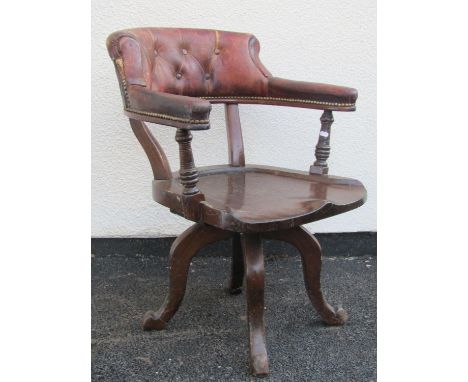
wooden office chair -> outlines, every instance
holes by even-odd
[[[343,309],[336,310],[325,301],[320,288],[321,248],[314,236],[300,225],[346,212],[361,206],[366,198],[366,190],[360,181],[328,175],[327,159],[330,153],[330,128],[333,122],[332,111],[355,111],[356,89],[323,84],[294,81],[272,76],[259,60],[259,43],[254,35],[213,30],[159,28],[139,28],[114,32],[107,40],[108,51],[115,65],[124,105],[124,113],[129,117],[131,126],[148,157],[153,171],[153,199],[173,212],[196,223],[174,240],[170,253],[169,293],[160,310],[147,312],[143,319],[143,328],[161,330],[175,314],[184,296],[190,262],[200,248],[215,241],[232,238],[232,274],[229,288],[232,293],[240,293],[245,276],[251,374],[261,376],[269,374],[264,325],[264,259],[262,249],[262,238],[289,241],[301,254],[306,289],[312,304],[328,325],[343,325],[348,317]],[[257,165],[246,165],[238,104],[278,105],[324,110],[321,120],[321,129],[315,151],[316,160],[307,172]],[[191,151],[192,130],[205,130],[210,128],[209,117],[212,103],[225,103],[229,158],[229,164],[197,168]],[[172,172],[163,150],[144,122],[176,127],[175,138],[179,145],[180,171]]]

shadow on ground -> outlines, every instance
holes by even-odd
[[[142,332],[139,321],[146,310],[158,308],[168,291],[167,258],[160,256],[103,255],[92,258],[92,381],[244,381],[257,380],[248,374],[247,328],[244,295],[232,296],[224,292],[230,270],[230,259],[225,257],[201,256],[193,260],[185,299],[179,311],[164,331]],[[376,381],[376,258],[371,256],[324,258],[322,274],[322,288],[329,302],[334,306],[341,305],[349,312],[349,323],[343,327],[328,327],[322,324],[307,297],[302,278],[300,256],[266,256],[266,288],[265,293],[267,342],[270,364],[270,375],[262,381]]]

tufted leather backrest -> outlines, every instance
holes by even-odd
[[[193,29],[153,28],[138,28],[116,32],[110,35],[107,42],[110,55],[113,59],[122,58],[126,83],[129,85],[140,86],[152,91],[199,97],[232,96],[236,95],[251,96],[265,96],[267,92],[269,72],[261,63],[258,56],[260,48],[258,40],[250,34],[211,30]]]

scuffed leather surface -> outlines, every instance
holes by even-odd
[[[128,89],[128,93],[129,97],[132,101],[131,106],[126,109],[131,110],[137,110],[174,116],[194,122],[199,121],[207,122],[211,109],[211,105],[209,101],[199,98],[152,91],[132,85]]]
[[[326,84],[296,81],[275,77],[270,77],[268,84],[268,92],[270,97],[289,98],[296,99],[317,100],[329,103],[334,103],[355,104],[358,94],[356,89]]]
[[[254,103],[277,104],[304,107],[348,109],[353,111],[358,92],[350,88],[323,84],[294,81],[273,77],[260,61],[259,56],[260,46],[256,37],[251,34],[211,30],[163,28],[139,28],[115,32],[108,37],[107,44],[110,56],[116,63],[119,58],[123,64],[121,82],[126,109],[136,109],[189,120],[209,119],[208,101],[195,97],[203,97],[213,102],[240,99],[242,103]]]
[[[269,73],[261,64],[258,58],[259,44],[256,38],[250,34],[210,30],[159,28],[140,28],[117,32],[111,35],[108,40],[108,45],[111,49],[111,56],[118,54],[122,56],[124,63],[126,77],[129,84],[143,86],[152,91],[192,96],[229,95],[250,95],[267,94],[267,77]]]

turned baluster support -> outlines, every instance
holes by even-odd
[[[334,121],[333,115],[331,110],[325,110],[322,115],[320,119],[321,123],[321,128],[317,145],[316,144],[315,155],[316,159],[314,163],[310,168],[310,174],[328,174],[328,167],[327,160],[330,154],[330,132],[331,126]]]
[[[190,130],[178,128],[176,134],[175,139],[179,145],[179,157],[180,163],[179,178],[183,188],[182,197],[183,213],[186,218],[192,220],[198,220],[199,216],[199,204],[194,202],[204,201],[204,195],[202,194],[197,186],[198,180],[198,171],[195,165],[191,146],[192,136]]]
[[[180,168],[179,172],[180,178],[180,183],[184,186],[183,195],[189,196],[197,194],[200,192],[197,186],[198,178],[198,172],[195,166],[191,147],[192,135],[190,131],[185,129],[177,129],[175,139],[179,145],[179,150]]]

